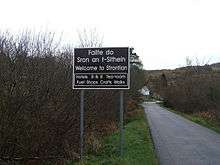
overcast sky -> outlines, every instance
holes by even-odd
[[[201,64],[208,62],[212,63],[215,62],[220,62],[220,0],[107,0],[17,0],[0,0],[1,9],[0,10],[0,30],[8,29],[15,32],[27,28],[38,31],[47,29],[58,34],[63,32],[63,39],[77,45],[77,30],[88,29],[92,29],[96,28],[99,34],[104,36],[104,46],[132,46],[140,56],[146,69],[152,69],[173,68],[185,65],[185,58],[188,56],[193,59],[198,58]]]

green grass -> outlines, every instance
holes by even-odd
[[[112,136],[106,137],[103,141],[103,147],[98,153],[94,154],[87,155],[83,161],[76,163],[74,164],[88,165],[137,165],[154,165],[158,164],[157,161],[154,151],[153,146],[148,127],[146,120],[143,113],[138,117],[136,117],[131,120],[125,125],[125,129],[124,133],[125,137],[124,152],[123,158],[119,156],[119,134],[118,132],[111,135]],[[69,164],[73,164],[75,163],[69,163]]]
[[[191,121],[195,122],[196,123],[208,128],[218,133],[220,133],[220,123],[218,121],[212,120],[202,117],[197,114],[188,114],[181,112],[168,108],[167,108],[168,110],[184,117]]]

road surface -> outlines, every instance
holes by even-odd
[[[220,134],[192,122],[161,107],[155,103],[151,102],[152,103],[144,103],[145,110],[149,123],[152,136],[159,161],[161,165],[220,165]]]

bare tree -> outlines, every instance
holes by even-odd
[[[96,29],[92,29],[88,30],[84,29],[83,31],[78,31],[79,45],[79,47],[101,47],[103,43],[103,36],[100,36],[100,35],[97,31]]]

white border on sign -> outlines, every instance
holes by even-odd
[[[72,89],[82,89],[80,90],[84,89],[89,90],[89,89],[94,90],[104,89],[108,90],[112,89],[117,90],[125,90],[130,89],[130,48],[128,47],[87,47],[85,48],[74,48],[73,57],[72,63],[73,69],[72,85]],[[82,88],[80,87],[74,88],[75,80],[74,65],[74,59],[75,53],[75,49],[101,49],[104,48],[110,48],[108,49],[115,48],[113,49],[120,48],[118,49],[123,48],[127,48],[128,50],[128,66],[127,81],[127,85],[117,85],[117,86],[115,85],[116,88],[107,88],[109,87],[103,88]],[[129,86],[126,88],[120,88],[122,86]],[[107,73],[110,74],[119,74],[117,73]],[[93,73],[96,74],[102,74],[100,73]],[[85,74],[83,73],[77,73],[80,74]],[[87,86],[87,85],[81,85],[83,86]],[[120,74],[124,74],[126,73],[122,73]],[[98,85],[96,86],[100,86],[102,85]],[[88,87],[89,86],[91,85],[88,85]],[[113,84],[112,86],[114,86]],[[117,88],[118,86],[119,88]]]

